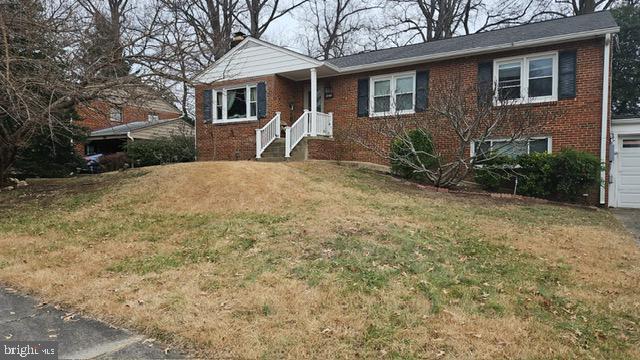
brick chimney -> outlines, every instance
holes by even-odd
[[[239,31],[234,33],[230,44],[230,48],[232,48],[239,44],[241,42],[246,38],[246,36],[243,32]]]

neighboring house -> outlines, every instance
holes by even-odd
[[[127,141],[126,132],[124,137],[115,137],[111,135],[105,139],[104,133],[116,133],[124,129],[123,125],[130,125],[137,130],[142,124],[151,125],[155,128],[159,126],[167,129],[176,127],[176,124],[181,124],[185,121],[173,121],[164,125],[159,124],[165,121],[181,119],[182,113],[172,104],[146,87],[136,87],[128,90],[115,91],[109,100],[94,101],[87,105],[78,106],[76,110],[80,118],[77,124],[90,130],[91,132],[86,142],[82,144],[77,144],[76,148],[82,155],[90,155],[98,153],[108,154],[122,151],[122,145]],[[164,134],[161,130],[158,134]]]
[[[426,43],[369,52],[323,61],[319,61],[260,40],[247,38],[197,77],[196,94],[197,115],[196,138],[199,160],[228,160],[261,158],[264,154],[290,156],[297,151],[303,153],[298,157],[310,159],[334,159],[386,163],[385,159],[351,141],[335,141],[349,129],[357,128],[364,134],[378,122],[381,114],[394,112],[393,103],[404,105],[395,112],[419,115],[429,106],[429,93],[438,93],[432,88],[459,74],[472,85],[484,79],[492,79],[495,85],[514,87],[521,100],[552,111],[561,108],[562,112],[535,137],[535,142],[524,147],[527,152],[540,151],[554,152],[569,147],[592,153],[607,163],[610,122],[610,96],[611,38],[619,29],[609,11],[591,14],[542,22]],[[445,147],[452,135],[433,128],[434,142]],[[534,95],[527,91],[530,80],[545,84]],[[385,147],[391,141],[371,131],[368,141],[381,141]],[[595,199],[601,204],[608,203],[605,185]],[[283,135],[279,128],[283,124],[289,125]],[[640,201],[627,206],[640,206]],[[603,171],[602,178],[607,180],[607,174]],[[470,144],[469,153],[476,148]]]
[[[195,137],[194,126],[180,118],[179,119],[140,121],[132,122],[103,129],[92,131],[87,140],[85,147],[85,151],[86,155],[101,154],[110,154],[122,151],[125,143],[140,140],[147,140],[173,136],[180,136]]]

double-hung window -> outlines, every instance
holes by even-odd
[[[214,122],[234,122],[252,120],[257,120],[257,96],[256,85],[247,85],[239,87],[227,88],[215,91],[214,102]]]
[[[546,53],[514,58],[502,59],[494,61],[494,82],[496,85],[496,104],[511,104],[535,102],[553,101],[557,100],[558,68],[558,58],[557,53]]]
[[[415,73],[406,73],[380,76],[371,78],[370,87],[370,113],[375,116],[413,113],[415,104]]]
[[[525,140],[508,140],[504,139],[488,140],[481,142],[474,142],[472,149],[472,156],[475,156],[477,160],[482,160],[489,156],[489,154],[494,154],[502,156],[506,156],[514,158],[525,154],[551,152],[551,138],[545,137],[536,137]]]

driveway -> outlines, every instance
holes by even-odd
[[[58,354],[60,359],[165,359],[184,358],[175,351],[166,351],[151,340],[125,330],[119,329],[98,321],[73,314],[39,302],[34,298],[18,294],[14,289],[4,287],[0,287],[0,343],[8,341],[58,341]]]
[[[618,220],[623,224],[625,228],[633,234],[640,243],[640,209],[631,209],[615,208],[610,210]]]

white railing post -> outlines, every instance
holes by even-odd
[[[276,134],[275,135],[276,138],[280,138],[280,128],[281,112],[276,112],[276,117],[277,117],[275,125],[276,129],[275,127]]]
[[[288,125],[285,129],[285,157],[288,158],[290,157],[291,149],[291,127],[288,127]]]
[[[305,134],[309,134],[310,130],[310,126],[309,122],[310,120],[309,115],[309,111],[305,109],[303,115],[304,116],[303,121],[303,130]]]
[[[311,127],[310,132],[311,136],[317,136],[317,72],[315,68],[310,68],[311,96]]]
[[[333,132],[333,112],[329,112],[328,115],[329,115],[328,126],[328,136],[332,136]]]
[[[256,159],[260,159],[261,157],[261,149],[262,151],[261,144],[261,129],[256,129]]]

